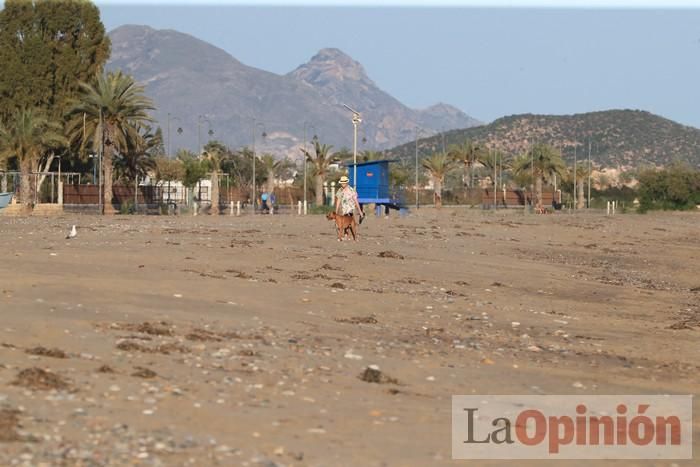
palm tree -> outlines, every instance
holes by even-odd
[[[470,188],[471,188],[472,178],[472,167],[483,159],[484,152],[483,148],[471,140],[466,139],[461,145],[451,145],[448,151],[448,155],[455,161],[463,164],[464,167],[463,184]]]
[[[535,184],[535,198],[532,203],[537,207],[541,207],[542,193],[543,183],[549,183],[556,176],[562,177],[566,172],[566,166],[562,159],[561,154],[556,148],[546,144],[536,144],[516,160],[513,165],[514,171],[522,176],[526,176],[529,173],[535,179],[530,181]]]
[[[324,203],[323,196],[323,182],[332,159],[330,153],[332,146],[320,143],[319,139],[314,139],[314,154],[313,156],[307,151],[303,149],[302,150],[308,162],[312,163],[313,171],[315,179],[315,191],[316,205],[321,207]]]
[[[285,170],[293,166],[293,164],[288,158],[277,160],[270,154],[265,154],[261,156],[261,164],[265,170],[266,178],[266,191],[269,193],[273,193],[275,186],[275,180],[279,178]]]
[[[579,162],[574,169],[576,174],[577,183],[576,186],[576,192],[575,196],[576,202],[576,209],[582,209],[585,207],[584,188],[587,181],[589,175],[588,170],[587,163],[583,162]],[[573,179],[573,172],[572,170],[571,178]]]
[[[202,159],[207,162],[210,170],[211,192],[211,207],[210,214],[216,215],[220,215],[220,201],[219,178],[219,172],[221,169],[221,165],[224,155],[218,148],[214,147],[207,150],[202,153]]]
[[[141,180],[154,171],[156,167],[156,157],[163,154],[157,154],[162,144],[162,140],[158,135],[153,133],[151,128],[146,125],[136,124],[140,137],[136,139],[127,139],[127,149],[119,155],[114,162],[114,168],[115,174],[114,179],[124,181],[135,181],[138,176]]]
[[[94,84],[80,83],[81,93],[80,101],[72,108],[71,113],[74,117],[69,126],[69,133],[72,141],[80,141],[81,150],[90,144],[95,151],[102,148],[103,158],[104,201],[105,213],[115,213],[112,203],[112,165],[116,154],[127,152],[129,145],[129,140],[136,141],[140,138],[138,126],[152,121],[146,111],[154,109],[151,100],[144,96],[144,88],[137,85],[132,77],[120,72],[99,75]]]
[[[0,182],[0,192],[7,192],[7,157],[2,157],[4,156],[0,155],[0,170],[2,173],[2,179]]]
[[[67,143],[63,136],[62,129],[59,124],[48,120],[44,112],[37,109],[19,109],[12,114],[7,126],[0,126],[0,159],[4,160],[15,156],[20,169],[20,199],[25,213],[32,212],[34,197],[34,187],[31,181],[31,174],[37,172],[40,160],[47,149]]]
[[[430,157],[422,161],[422,166],[429,171],[433,182],[434,192],[434,198],[435,206],[439,209],[442,205],[442,187],[445,176],[452,168],[456,161],[445,153],[435,153]]]

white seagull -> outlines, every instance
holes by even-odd
[[[67,236],[66,239],[71,239],[76,237],[77,236],[77,232],[76,227],[77,226],[73,225],[71,230]]]

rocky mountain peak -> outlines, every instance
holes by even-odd
[[[294,77],[315,86],[323,86],[331,82],[344,81],[350,81],[361,82],[368,85],[375,85],[367,75],[362,65],[340,50],[336,48],[323,48],[306,63],[301,65],[289,74]]]

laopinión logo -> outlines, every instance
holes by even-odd
[[[452,397],[452,458],[460,459],[692,459],[692,395],[611,395],[589,396],[565,395],[533,396],[524,395],[472,396],[457,395]]]

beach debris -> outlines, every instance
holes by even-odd
[[[355,316],[347,318],[335,318],[335,321],[342,323],[353,324],[377,324],[378,322],[375,317],[370,315],[371,316]]]
[[[382,251],[378,253],[378,257],[387,258],[401,259],[405,259],[403,255],[400,254],[390,250],[385,250],[387,251]]]
[[[63,359],[68,358],[67,354],[63,351],[57,348],[46,348],[42,346],[37,346],[37,347],[26,349],[25,352],[30,355],[43,356]]]
[[[353,360],[361,360],[364,358],[360,355],[356,354],[354,354],[352,349],[350,349],[344,354],[344,358],[350,359]]]
[[[31,367],[23,370],[19,372],[16,378],[11,384],[28,388],[34,390],[50,390],[54,389],[59,390],[64,390],[70,387],[67,381],[58,375],[37,367]]]
[[[138,366],[136,367],[135,368],[135,372],[131,374],[131,376],[143,378],[148,379],[153,378],[157,376],[156,372],[148,368]]]
[[[19,441],[22,439],[17,431],[20,427],[18,414],[21,413],[16,409],[4,408],[0,410],[0,442],[12,442]]]
[[[362,373],[358,376],[360,380],[370,383],[383,384],[399,384],[398,380],[383,373],[377,365],[368,365]]]

